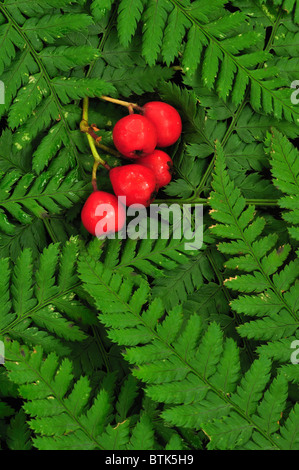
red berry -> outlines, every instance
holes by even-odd
[[[142,157],[138,161],[138,163],[145,166],[153,171],[155,175],[157,181],[160,188],[166,185],[171,181],[172,175],[173,166],[173,162],[171,158],[168,154],[161,150],[156,149],[152,154]]]
[[[129,206],[133,204],[142,205],[146,207],[149,206],[154,199],[158,190],[158,185],[153,171],[143,165],[135,164],[130,164],[128,165],[116,167],[110,170],[110,179],[115,193],[117,197],[126,196],[126,205]]]
[[[83,207],[81,214],[81,219],[84,226],[91,234],[99,237],[106,234],[118,232],[124,225],[126,218],[126,212],[124,206],[118,203],[118,199],[112,194],[102,191],[94,191],[87,199]]]
[[[116,148],[122,155],[128,158],[135,159],[150,153],[152,153],[156,146],[157,142],[157,133],[154,125],[144,116],[137,114],[132,114],[120,119],[115,125],[113,131],[113,140]]]
[[[143,115],[149,120],[153,123],[156,128],[157,132],[157,147],[167,147],[175,143],[179,138],[181,134],[182,130],[182,123],[181,118],[178,112],[175,108],[168,104],[163,102],[154,101],[146,103],[143,107]]]

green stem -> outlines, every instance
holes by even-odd
[[[87,97],[86,96],[83,100],[82,118],[82,120],[88,123],[88,114],[89,98]]]
[[[132,114],[134,109],[141,111],[143,109],[136,103],[128,102],[123,100],[115,99],[117,98],[112,98],[108,96],[103,95],[99,97],[105,101],[110,102],[114,104],[120,105],[128,108],[129,111],[131,115]]]
[[[96,140],[95,141],[95,145],[105,152],[110,154],[118,158],[122,157],[121,156],[121,154],[117,151],[103,144]]]
[[[176,204],[180,205],[189,204],[201,204],[205,206],[209,206],[210,205],[209,200],[208,198],[201,198],[194,196],[192,196],[192,197],[184,199],[157,199],[153,202],[156,204]],[[264,206],[266,207],[271,206],[278,206],[278,202],[277,200],[267,199],[247,199],[246,202],[247,205]]]
[[[93,165],[92,174],[92,183],[93,189],[94,191],[98,191],[97,182],[97,174],[96,176],[98,165],[99,167],[99,162],[95,160]]]
[[[59,241],[56,236],[51,226],[50,221],[47,217],[43,217],[42,219],[44,224],[51,239],[54,244],[58,243]]]

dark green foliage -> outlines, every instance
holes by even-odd
[[[194,0],[31,0],[0,0],[0,79],[5,88],[4,104],[0,104],[0,360],[4,352],[5,363],[0,365],[0,449],[14,450],[299,450],[299,313],[298,309],[299,161],[297,143],[299,116],[298,93],[295,87],[298,76],[299,3],[295,0]],[[86,136],[80,131],[83,98],[89,97],[89,123],[94,125],[104,147],[98,150],[111,167],[122,163],[113,150],[112,132],[115,122],[126,114],[126,109],[99,98],[104,94],[141,105],[151,100],[164,100],[178,109],[183,121],[183,135],[168,151],[173,158],[175,171],[171,183],[158,194],[156,202],[170,207],[203,204],[203,246],[186,249],[187,235],[175,236],[175,222],[167,236],[99,240],[89,236],[80,221],[81,206],[92,189],[90,182],[93,160]],[[101,189],[111,191],[108,172],[100,167],[98,181]],[[196,217],[192,211],[187,213],[194,227]]]

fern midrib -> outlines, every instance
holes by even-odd
[[[78,426],[85,434],[90,440],[96,444],[96,446],[103,450],[106,450],[88,431],[80,422],[78,418],[69,410],[64,401],[61,397],[57,395],[55,391],[50,384],[45,379],[40,373],[37,369],[33,368],[26,359],[20,353],[19,357],[20,361],[21,362],[25,363],[28,369],[34,372],[34,374],[38,377],[40,381],[44,383],[49,390],[51,391],[51,395],[54,396],[59,403],[68,415]]]
[[[68,136],[72,151],[76,161],[80,167],[80,160],[77,153],[76,146],[72,139],[71,135],[71,130],[66,119],[64,115],[63,108],[61,105],[50,78],[48,74],[44,65],[40,59],[38,54],[33,47],[30,42],[26,35],[18,24],[14,19],[11,14],[7,11],[5,5],[0,4],[0,9],[5,16],[8,20],[21,36],[24,40],[27,46],[39,67],[41,72],[44,76],[48,86],[50,90],[58,111],[60,117],[64,124],[65,129]]]
[[[33,195],[28,194],[27,196],[22,197],[14,199],[10,198],[9,200],[1,201],[0,202],[0,206],[1,206],[5,207],[7,203],[8,204],[13,203],[11,204],[21,203],[26,200],[30,200],[31,199],[39,201],[44,197],[45,198],[53,198],[56,202],[60,201],[56,201],[56,197],[59,197],[59,195],[69,195],[70,193],[75,194],[82,192],[84,193],[84,188],[80,188],[78,189],[71,189],[60,191],[58,190],[54,193],[44,193]]]
[[[239,160],[246,159],[250,158],[251,160],[255,159],[257,160],[261,160],[262,158],[266,158],[263,156],[261,157],[260,155],[253,153],[245,153],[247,152],[240,153],[234,152],[236,153],[227,153],[226,151],[226,158],[236,158]]]
[[[297,323],[285,323],[281,324],[280,322],[279,326],[280,328],[282,327],[286,328],[287,327],[292,327],[294,328],[295,326],[299,327],[299,321],[295,322]],[[265,327],[266,331],[274,330],[272,331],[276,332],[277,330],[277,325],[271,326],[270,327],[267,323]],[[261,327],[259,325],[259,331],[261,331]],[[279,314],[276,315],[279,316]],[[246,322],[245,325],[246,327]],[[254,324],[254,321],[253,322]]]
[[[157,334],[156,330],[149,326],[140,315],[134,311],[128,303],[124,302],[122,298],[116,292],[111,289],[110,285],[106,284],[93,268],[89,262],[88,258],[86,256],[84,261],[88,264],[89,268],[93,274],[111,295],[112,297],[116,298],[119,303],[123,304],[124,308],[124,311],[130,311],[132,315],[138,318],[138,320],[142,322],[145,327],[150,331],[154,338],[163,343],[166,348],[170,349],[173,354],[202,381],[220,398],[232,407],[237,413],[260,433],[267,440],[271,443],[274,447],[279,448],[276,442],[272,440],[271,436],[269,436],[258,426],[257,426],[249,416],[245,414],[243,410],[228,398],[230,397],[223,395],[223,392],[215,388],[205,377],[201,376],[197,370],[195,369],[183,358],[180,355],[173,347]]]

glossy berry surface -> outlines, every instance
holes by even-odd
[[[131,114],[120,119],[115,125],[113,131],[113,138],[114,144],[118,151],[124,156],[131,159],[136,159],[147,154],[152,153],[156,146],[157,142],[157,133],[154,125],[144,116],[137,114]]]
[[[157,132],[157,147],[167,147],[175,143],[179,138],[181,134],[182,130],[182,123],[181,118],[178,112],[175,108],[168,104],[163,102],[154,101],[146,103],[143,107],[143,116],[144,116],[153,123],[156,128]]]
[[[171,158],[168,154],[161,150],[156,149],[153,153],[139,159],[137,163],[145,166],[153,171],[155,175],[158,184],[160,188],[166,185],[171,181],[173,168],[173,162]]]
[[[126,205],[129,206],[133,204],[142,205],[146,207],[154,200],[158,189],[158,185],[154,174],[152,170],[140,164],[130,164],[128,165],[116,167],[110,170],[110,179],[116,196],[126,196]]]
[[[94,191],[87,199],[81,211],[81,219],[84,226],[91,234],[98,237],[110,233],[116,233],[123,228],[126,218],[126,212],[124,206],[118,203],[118,200],[115,195],[102,191]]]

